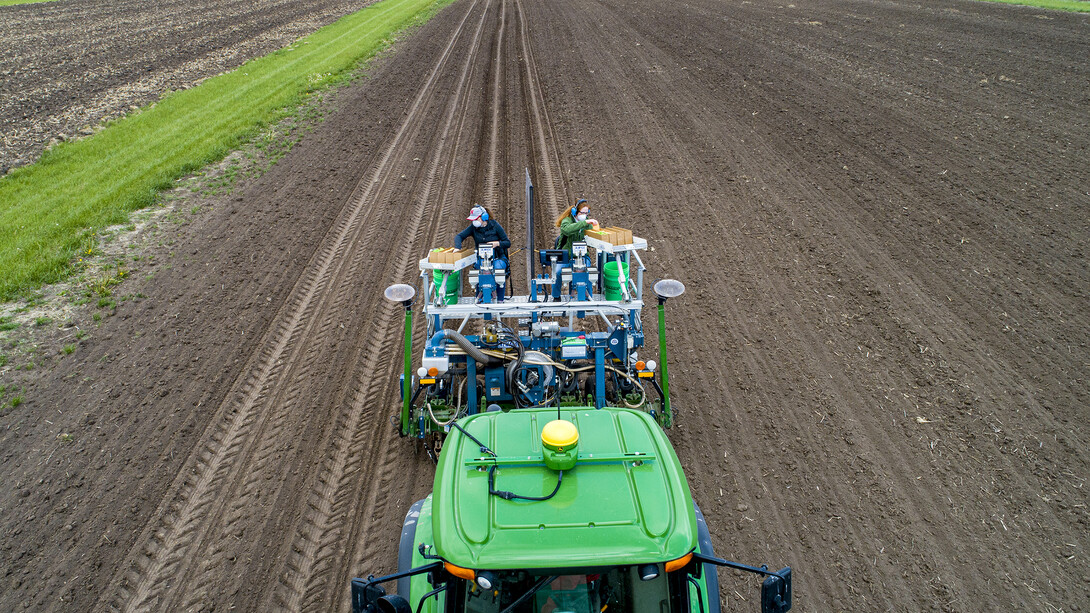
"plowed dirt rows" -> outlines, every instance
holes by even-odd
[[[132,106],[143,106],[172,90],[189,88],[201,80],[239,66],[246,61],[282,47],[343,16],[371,4],[371,0],[263,0],[259,2],[229,2],[160,0],[153,3],[130,0],[70,0],[0,7],[0,141],[0,176],[12,168],[34,162],[51,141],[71,140],[87,133],[102,121],[126,114]]]
[[[431,486],[431,463],[393,430],[399,360],[400,311],[380,298],[386,284],[415,278],[415,260],[430,246],[447,243],[474,199],[487,203],[517,241],[526,234],[521,209],[523,167],[532,167],[545,219],[577,195],[589,197],[599,220],[631,227],[655,247],[646,257],[653,277],[681,278],[690,291],[668,307],[678,424],[671,433],[722,556],[795,567],[798,611],[1090,610],[1087,431],[1090,361],[1087,256],[1090,27],[1087,17],[987,4],[820,1],[804,7],[767,2],[716,2],[459,0],[337,98],[331,116],[270,171],[180,230],[171,261],[139,286],[148,300],[124,306],[75,353],[42,377],[0,429],[5,488],[1,492],[3,610],[344,610],[350,576],[392,570],[402,515]],[[753,580],[722,575],[727,610],[757,610]]]

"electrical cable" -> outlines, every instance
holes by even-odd
[[[630,403],[622,397],[622,403],[629,408],[636,409],[642,406],[646,401],[646,391],[641,381],[622,370],[607,364],[602,365],[605,370],[612,371],[629,380],[640,391],[640,400],[635,403]],[[590,365],[582,367],[572,368],[548,358],[547,364],[564,371],[573,373],[577,373],[589,371],[597,369],[595,365]],[[507,360],[512,359],[508,355],[492,350],[483,350],[482,352],[489,356]]]
[[[629,380],[639,390],[640,398],[637,403],[630,403],[622,395],[622,403],[628,408],[637,409],[646,403],[646,391],[641,381],[622,370],[606,364],[602,366],[607,370],[614,372]],[[516,372],[522,361],[522,353],[520,352],[518,357],[514,358],[505,352],[489,349],[485,349],[480,352],[491,357],[509,361],[513,359],[518,359],[512,373]],[[596,369],[596,365],[591,365],[575,368],[570,367],[549,358],[547,364],[564,371],[574,373],[584,372]],[[454,354],[460,353],[452,348],[448,352]],[[518,389],[511,385],[511,381],[509,380],[509,389]],[[516,393],[516,404],[518,404],[518,397]],[[521,347],[521,340],[518,345]],[[518,408],[527,408],[521,406]]]
[[[499,464],[493,463],[489,469],[488,484],[489,494],[498,496],[506,500],[547,501],[556,495],[561,485],[563,476],[563,471],[558,471],[558,478],[556,486],[549,495],[542,497],[525,496],[506,491],[499,491],[495,489],[495,473]],[[467,431],[455,420],[448,424],[459,431],[479,446],[481,452],[486,453],[492,456],[492,461],[496,462],[497,458],[497,454],[486,445]]]
[[[555,496],[559,489],[562,482],[563,474],[563,470],[558,471],[558,480],[555,488],[549,495],[542,497],[525,496],[516,494],[509,491],[499,491],[494,489],[495,477],[495,472],[498,468],[498,464],[493,464],[489,470],[488,481],[489,495],[495,495],[505,500],[544,501],[548,500]]]
[[[466,430],[456,421],[450,424],[453,427],[457,429],[479,446],[482,453],[489,453],[494,461],[497,457],[496,453],[489,448]]]

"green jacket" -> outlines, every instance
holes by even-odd
[[[586,221],[578,221],[569,214],[561,221],[560,232],[556,245],[556,249],[563,249],[567,250],[570,257],[572,250],[572,246],[575,242],[579,242],[584,240],[586,230],[591,229],[593,225]]]

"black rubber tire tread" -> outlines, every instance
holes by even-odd
[[[426,499],[421,499],[412,505],[406,515],[403,525],[399,543],[397,572],[403,572],[412,568],[413,554],[415,550],[415,535],[421,508]],[[409,600],[410,596],[410,577],[397,578],[397,593]]]
[[[704,564],[703,572],[706,577],[705,581],[709,596],[708,613],[721,613],[721,606],[719,596],[719,584],[716,565]],[[694,498],[693,502],[698,528],[698,545],[700,553],[709,556],[715,556],[714,549],[707,524],[699,506]]]

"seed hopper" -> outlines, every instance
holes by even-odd
[[[433,492],[410,507],[403,524],[395,573],[351,580],[353,613],[719,613],[720,599],[717,566],[760,575],[761,613],[786,613],[792,606],[792,568],[776,571],[725,560],[714,555],[710,533],[665,430],[673,420],[666,360],[665,303],[685,291],[680,282],[664,278],[651,286],[658,308],[658,361],[641,357],[645,339],[642,323],[646,240],[623,233],[590,236],[571,250],[535,249],[532,232],[527,240],[526,293],[512,296],[509,267],[496,267],[489,247],[463,252],[447,248],[420,260],[420,290],[402,283],[388,287],[385,297],[405,307],[405,359],[398,431],[422,444],[437,462]],[[413,308],[419,298],[424,321],[423,355],[413,363]],[[533,189],[527,172],[527,228],[533,228]]]
[[[443,438],[457,419],[486,411],[555,406],[625,407],[647,413],[663,427],[671,427],[675,409],[671,406],[666,358],[665,303],[685,291],[681,282],[664,278],[651,286],[658,309],[658,352],[654,357],[644,353],[645,336],[641,314],[645,305],[644,279],[647,269],[640,254],[648,248],[647,240],[619,232],[612,237],[623,244],[589,236],[570,250],[534,249],[532,232],[526,242],[526,293],[516,294],[508,270],[494,266],[491,246],[458,252],[448,250],[419,260],[420,278],[417,287],[398,284],[387,289],[386,297],[405,306],[405,369],[401,379],[401,408],[397,425],[401,434],[425,442],[429,452],[436,456]],[[423,349],[419,361],[413,361],[413,307],[422,301]],[[533,189],[527,172],[527,226],[533,228]],[[498,300],[500,287],[506,289],[506,299]]]

